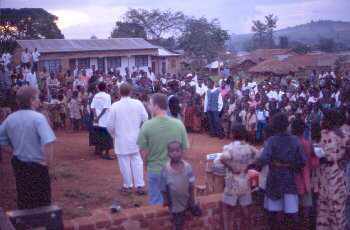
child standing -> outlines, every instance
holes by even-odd
[[[73,131],[79,131],[80,124],[81,118],[80,103],[78,100],[78,95],[79,95],[78,91],[74,91],[71,99],[68,106],[69,110],[70,118]]]
[[[269,117],[269,113],[265,108],[264,104],[259,104],[261,105],[258,105],[256,112],[257,125],[256,134],[256,141],[258,142],[262,142],[263,140],[263,134],[264,130],[267,125],[267,122]]]
[[[194,189],[194,184],[195,178],[193,174],[192,168],[190,164],[182,159],[183,154],[183,150],[181,146],[181,143],[177,141],[173,141],[168,144],[168,152],[169,160],[162,170],[161,175],[161,183],[160,181],[164,202],[164,206],[168,206],[172,216],[173,225],[173,229],[178,230],[183,229],[184,225],[186,211],[190,209],[193,212],[195,208]],[[197,213],[192,213],[195,215]],[[198,209],[197,212],[198,215]]]
[[[218,160],[226,167],[225,187],[223,197],[223,203],[224,229],[226,230],[233,229],[232,215],[233,207],[239,205],[242,207],[242,211],[244,216],[243,220],[248,220],[249,218],[247,206],[252,205],[252,199],[248,173],[248,166],[256,160],[258,153],[257,149],[248,143],[248,134],[244,126],[237,123],[232,126],[233,141],[231,144],[224,146],[223,152]],[[241,223],[240,229],[245,226],[249,229],[249,223]]]

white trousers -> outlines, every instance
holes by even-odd
[[[126,188],[132,188],[134,184],[136,188],[137,187],[141,187],[145,186],[143,175],[143,161],[141,157],[140,153],[136,153],[132,154],[128,154],[124,155],[118,154],[117,155],[120,171],[122,175],[123,179],[123,186]]]

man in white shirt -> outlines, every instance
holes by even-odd
[[[2,60],[4,63],[5,68],[8,64],[10,64],[12,56],[10,53],[6,52],[4,54],[3,52],[1,59],[2,57]]]
[[[31,54],[29,53],[27,47],[24,52],[22,52],[21,58],[22,66],[28,68],[28,69],[30,68]]]
[[[132,87],[129,83],[122,83],[119,90],[121,96],[121,100],[113,104],[111,109],[107,126],[108,131],[114,138],[115,148],[115,152],[117,156],[120,170],[123,177],[123,186],[121,190],[123,194],[129,194],[135,185],[137,195],[144,195],[145,193],[143,188],[145,185],[143,177],[143,161],[141,157],[139,148],[137,144],[137,140],[142,123],[148,119],[148,114],[141,101],[130,98]]]
[[[199,78],[198,83],[196,86],[196,93],[202,97],[205,95],[208,89],[206,85],[204,84],[202,79],[200,79]]]
[[[148,70],[148,77],[152,83],[156,80],[156,77],[153,71],[152,72],[152,68],[149,67]]]
[[[38,65],[40,54],[37,49],[36,47],[35,49],[32,53],[33,68],[36,73],[38,69]]]
[[[223,101],[221,93],[219,88],[214,88],[215,83],[211,80],[210,79],[208,84],[209,88],[205,96],[204,105],[204,112],[207,113],[209,126],[210,135],[214,137],[224,138],[223,130],[221,126],[220,119],[219,115],[223,107]]]
[[[108,132],[107,127],[108,122],[109,118],[109,113],[111,106],[111,97],[106,91],[107,88],[105,82],[100,82],[98,85],[99,92],[93,97],[91,104],[91,108],[93,112],[94,116],[94,135],[93,139],[97,142],[94,143],[96,148],[95,149],[95,154],[101,154],[102,158],[112,160],[110,159],[114,159],[109,156],[109,151],[113,146],[113,142],[112,138]]]
[[[36,74],[33,68],[32,70],[25,75],[25,80],[29,85],[30,86],[36,89],[38,89],[38,83]]]

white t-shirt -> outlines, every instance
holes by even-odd
[[[152,72],[151,71],[148,75],[148,77],[153,83],[156,79],[156,77],[154,73]]]
[[[267,95],[267,96],[269,99],[270,100],[274,99],[278,101],[279,101],[279,93],[278,95],[277,91],[270,91]]]
[[[11,58],[13,56],[9,53],[5,53],[2,55],[2,59],[3,61],[5,66],[6,66],[11,62]]]
[[[269,112],[265,110],[257,110],[256,112],[257,120],[260,121],[266,121],[266,120],[268,117],[269,116]]]
[[[318,100],[318,98],[313,96],[310,96],[308,100],[308,103],[316,103]]]
[[[90,79],[93,74],[93,70],[90,68],[88,68],[84,71],[86,71],[86,74]]]
[[[100,127],[107,127],[107,125],[109,117],[109,111],[111,107],[111,96],[108,94],[104,92],[99,92],[94,96],[90,107],[92,108],[90,109],[95,109],[96,111],[97,116],[99,116],[101,113],[103,109],[107,109],[107,110],[99,120],[98,125]]]
[[[205,95],[205,93],[206,93],[208,89],[206,85],[202,84],[201,88],[199,85],[196,85],[196,93],[201,96]]]
[[[28,52],[29,53],[23,52],[22,55],[21,59],[22,63],[29,63],[31,58],[31,54]]]
[[[82,79],[76,78],[73,83],[73,89],[76,90],[77,90],[78,85],[79,86],[84,87],[85,85],[84,81],[80,80]]]
[[[30,72],[26,74],[25,81],[26,81],[30,84],[28,85],[35,88],[38,88],[38,84],[37,79],[35,72],[33,73]]]
[[[32,58],[33,62],[38,62],[39,60],[40,53],[37,51],[32,53]]]
[[[139,133],[141,125],[144,122],[148,119],[148,114],[144,106],[141,101],[127,97],[123,97],[120,101],[113,103],[113,104],[110,110],[108,123],[107,124],[107,130],[111,133],[115,140],[115,153],[120,155],[139,153],[139,148],[137,144],[137,140]]]

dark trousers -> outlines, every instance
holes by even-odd
[[[263,140],[264,130],[266,128],[267,124],[267,122],[263,121],[258,121],[257,123],[256,138],[257,141],[260,142]]]
[[[183,212],[176,213],[172,213],[172,218],[173,228],[171,229],[176,230],[183,230],[184,228],[185,219],[186,215],[186,211],[181,211]]]
[[[38,62],[33,62],[33,69],[36,73],[38,70]]]
[[[33,162],[25,162],[18,160],[15,156],[12,159],[12,164],[15,176],[16,181],[17,199],[17,209],[31,209],[44,206],[47,206],[51,204],[51,186],[49,174],[47,167]]]
[[[223,135],[221,126],[220,122],[219,111],[208,111],[208,115],[209,131],[211,136],[217,136],[221,137]]]

